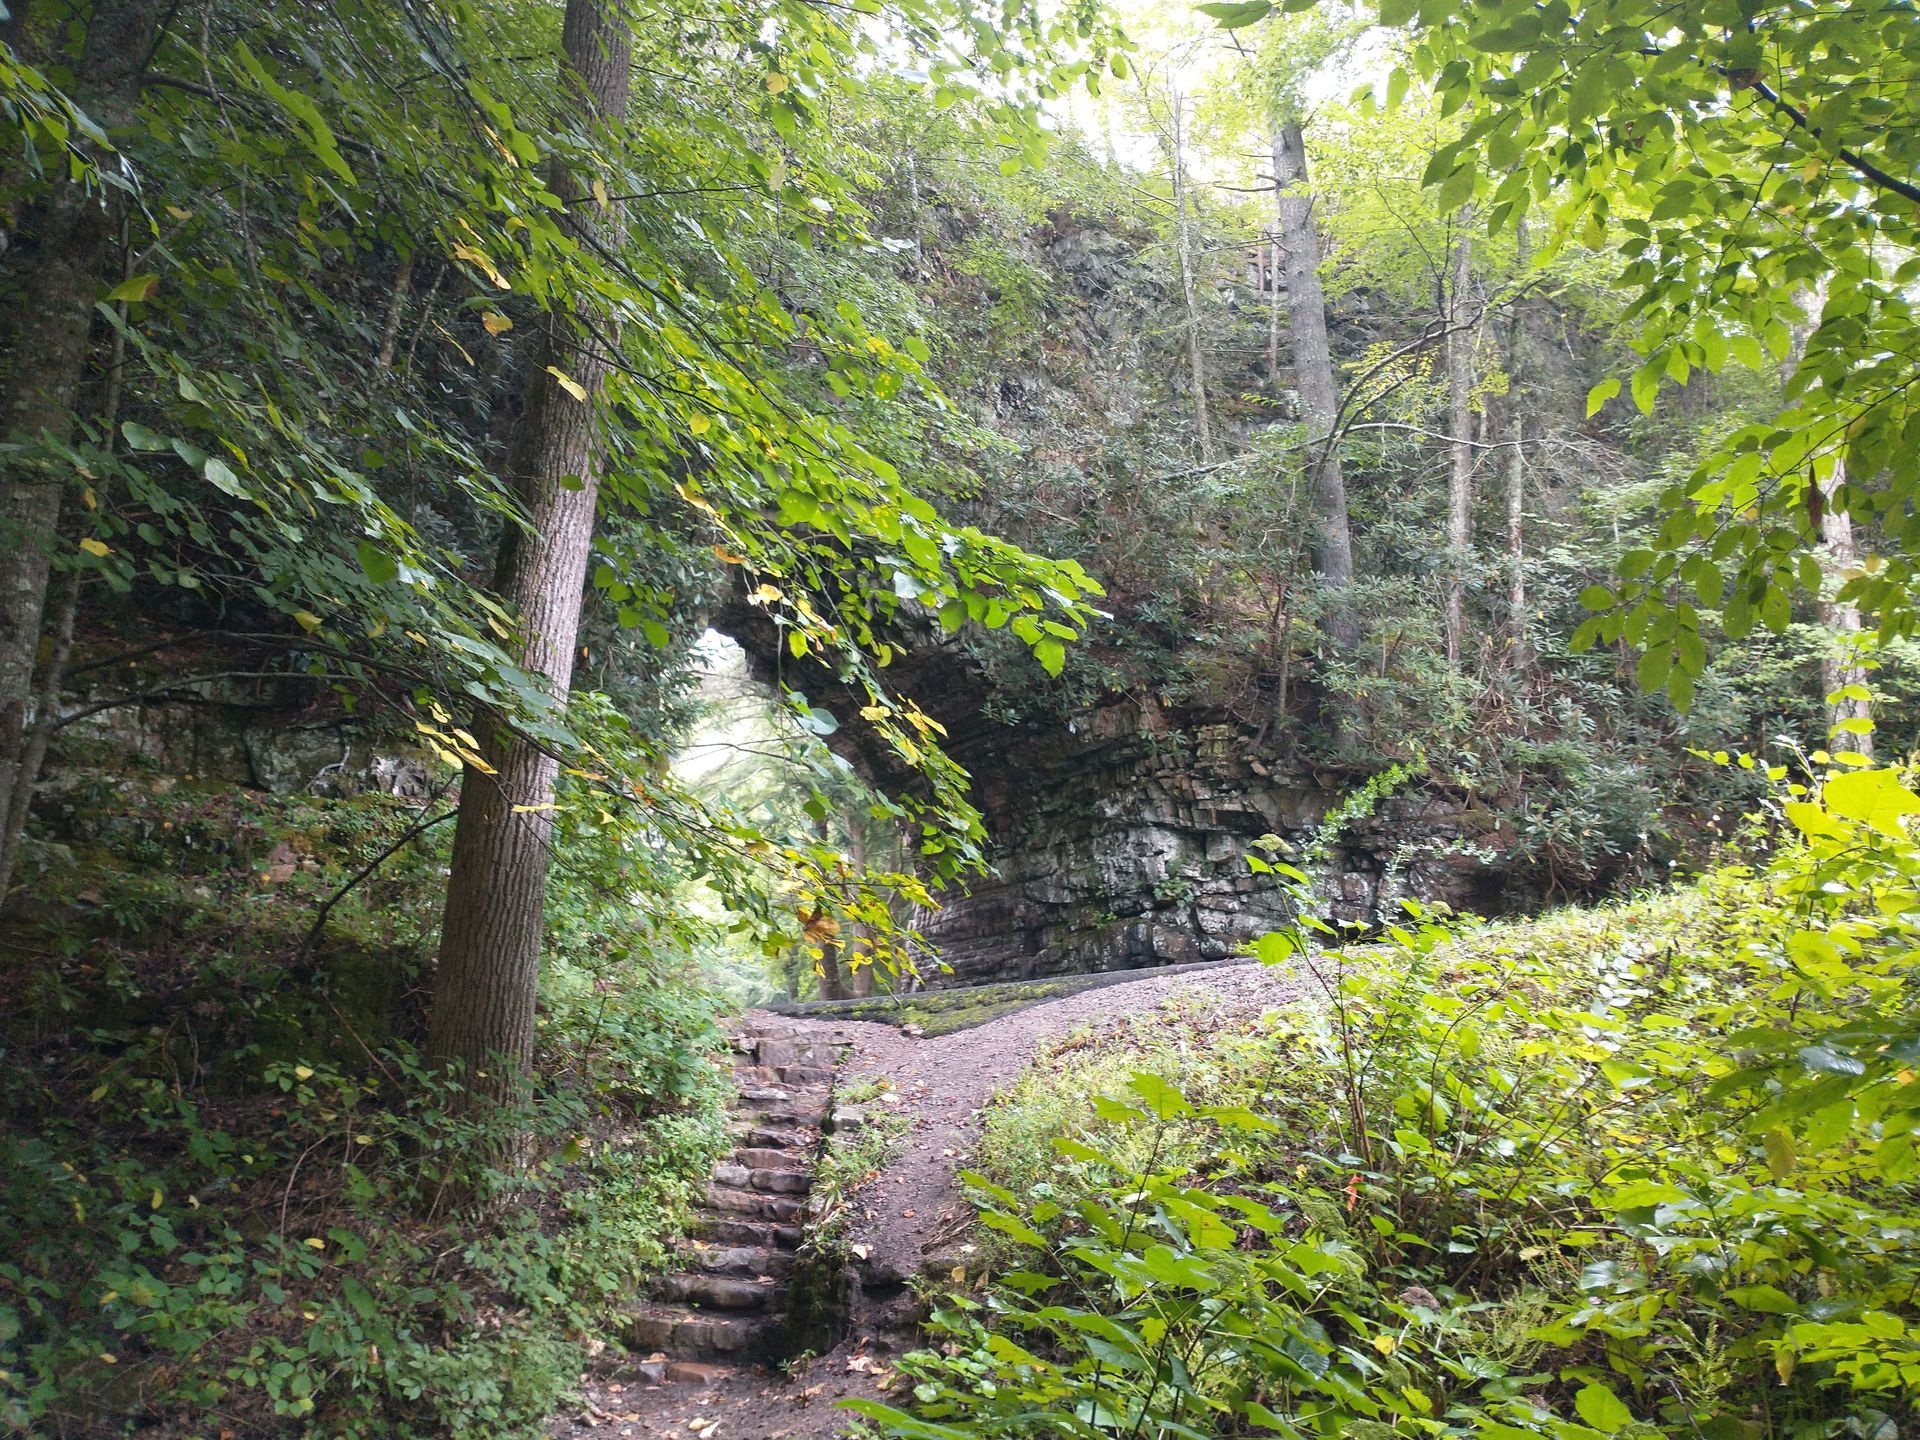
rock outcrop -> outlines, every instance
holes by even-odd
[[[928,982],[948,985],[1215,960],[1293,917],[1292,899],[1275,881],[1252,870],[1245,859],[1263,836],[1281,838],[1280,858],[1320,857],[1309,866],[1325,908],[1334,920],[1369,922],[1398,915],[1398,901],[1412,896],[1486,914],[1509,909],[1525,898],[1506,892],[1494,855],[1506,842],[1498,815],[1460,799],[1419,790],[1391,796],[1326,839],[1322,823],[1357,782],[1352,776],[1313,775],[1262,756],[1245,733],[1222,723],[1183,724],[1178,716],[1130,702],[1109,705],[1063,733],[1010,732],[996,750],[969,744],[960,754],[976,778],[976,800],[987,817],[995,869],[921,922],[948,969]]]

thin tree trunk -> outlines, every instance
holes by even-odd
[[[1276,381],[1279,373],[1279,357],[1282,326],[1284,288],[1281,271],[1282,246],[1279,237],[1277,233],[1268,237],[1266,259],[1266,275],[1269,292],[1268,323],[1266,354],[1266,370],[1269,381]]]
[[[1171,167],[1178,267],[1187,317],[1188,343],[1195,422],[1203,463],[1212,464],[1216,455],[1211,426],[1201,313],[1199,305],[1184,158],[1184,98],[1176,88],[1171,95],[1172,123]]]
[[[1326,321],[1325,303],[1318,272],[1319,251],[1308,188],[1304,140],[1299,124],[1281,124],[1272,141],[1277,216],[1285,270],[1295,386],[1300,395],[1309,441],[1305,454],[1310,474],[1315,514],[1309,548],[1314,569],[1329,594],[1322,628],[1340,652],[1351,651],[1358,642],[1358,629],[1341,592],[1352,585],[1354,570],[1346,493],[1334,430],[1338,415],[1338,398]]]
[[[1870,702],[1859,694],[1843,694],[1848,690],[1865,690],[1866,674],[1858,649],[1862,624],[1859,608],[1849,602],[1827,597],[1821,603],[1821,616],[1832,637],[1823,664],[1823,682],[1828,700],[1829,724],[1836,729],[1849,721],[1870,721]],[[1837,462],[1832,475],[1821,486],[1824,503],[1819,530],[1825,570],[1829,577],[1841,576],[1857,562],[1850,514],[1836,504],[1847,479],[1844,462]],[[1834,745],[1870,756],[1874,753],[1872,731],[1836,731]]]
[[[1511,308],[1507,337],[1508,391],[1505,404],[1509,423],[1507,536],[1508,590],[1507,601],[1509,656],[1510,666],[1517,671],[1526,669],[1531,663],[1525,572],[1526,429],[1524,408],[1532,392],[1530,375],[1531,355],[1527,322],[1529,307],[1525,300],[1517,300]],[[1516,272],[1524,275],[1530,256],[1529,232],[1523,219],[1516,228]]]
[[[81,400],[95,304],[101,292],[115,218],[106,199],[61,176],[17,218],[0,271],[0,361],[8,380],[0,402],[0,437],[30,446],[44,437],[58,444],[70,439]],[[67,471],[47,456],[15,457],[0,472],[0,818],[13,814],[17,792],[24,785],[28,712],[44,625],[49,580]],[[73,90],[75,101],[110,133],[123,132],[131,123],[145,65],[154,47],[164,6],[157,0],[100,0],[93,8]]]
[[[1448,322],[1447,355],[1450,430],[1445,607],[1445,642],[1449,667],[1457,672],[1461,665],[1465,639],[1464,588],[1471,546],[1473,448],[1471,442],[1475,329],[1467,324],[1466,309],[1471,277],[1471,242],[1462,216],[1462,232],[1454,248],[1445,314]]]
[[[1527,601],[1524,565],[1525,455],[1524,444],[1525,420],[1511,394],[1508,401],[1509,423],[1507,537],[1507,557],[1509,569],[1507,604],[1510,633],[1510,658],[1514,669],[1524,669],[1530,662],[1526,605]]]
[[[383,326],[382,341],[374,363],[376,371],[384,374],[391,369],[394,362],[399,331],[410,289],[414,257],[410,252],[400,257],[391,287]]]
[[[1822,664],[1823,697],[1839,697],[1826,700],[1829,728],[1837,727],[1848,720],[1870,720],[1870,702],[1839,693],[1850,688],[1865,688],[1866,672],[1857,647],[1862,624],[1857,606],[1823,595],[1819,603],[1820,617],[1830,633]],[[1839,505],[1846,482],[1845,462],[1837,458],[1832,475],[1819,484],[1820,504],[1817,536],[1821,552],[1822,569],[1828,585],[1857,562],[1850,514]],[[1801,297],[1802,321],[1791,328],[1788,352],[1782,367],[1783,378],[1790,378],[1803,362],[1809,341],[1823,319],[1828,287],[1823,279]],[[1873,752],[1871,731],[1839,733],[1846,748],[1871,756]]]
[[[530,742],[485,724],[481,751],[494,773],[470,766],[464,778],[435,983],[427,1054],[438,1066],[460,1069],[468,1096],[503,1100],[531,1062],[557,762]],[[496,587],[522,619],[522,666],[542,679],[558,703],[568,697],[598,490],[597,402],[609,367],[573,318],[553,313],[546,318],[507,472],[526,509],[528,525],[504,541]],[[567,0],[561,85],[580,108],[603,124],[617,124],[625,115],[630,79],[630,33],[617,0]],[[585,239],[615,225],[591,204],[573,204],[566,222]],[[583,198],[574,177],[556,162],[553,187],[565,200]],[[587,392],[579,401],[557,380],[556,369]]]
[[[819,919],[819,943],[821,955],[816,968],[819,998],[826,1000],[846,999],[848,994],[845,975],[841,962],[843,947],[837,922],[830,922],[823,907],[814,911]],[[814,822],[815,837],[822,848],[831,848],[833,844],[831,825],[823,813]]]
[[[856,933],[856,938],[866,940],[864,963],[856,964],[850,958],[847,967],[847,989],[853,998],[864,998],[872,994],[874,979],[874,949],[872,935],[863,924]],[[849,854],[856,876],[864,874],[868,868],[867,819],[856,811],[848,815]],[[856,947],[850,946],[843,952],[850,957],[856,955]]]

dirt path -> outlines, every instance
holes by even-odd
[[[1303,995],[1303,977],[1249,963],[1224,962],[1205,971],[1153,976],[1048,1002],[972,1029],[936,1038],[915,1038],[885,1024],[786,1020],[854,1041],[841,1084],[884,1078],[909,1118],[909,1128],[888,1168],[855,1195],[850,1241],[864,1256],[862,1277],[870,1294],[892,1291],[958,1246],[971,1214],[955,1184],[954,1170],[966,1168],[980,1133],[981,1111],[996,1092],[1019,1077],[1042,1045],[1083,1025],[1150,1010],[1173,997],[1233,1014],[1255,1015]],[[588,1387],[589,1408],[581,1421],[554,1427],[556,1436],[688,1437],[692,1440],[808,1440],[840,1434],[850,1417],[833,1403],[848,1395],[873,1395],[899,1339],[869,1315],[851,1340],[832,1353],[791,1367],[789,1374],[745,1368],[719,1377],[710,1386],[676,1385],[656,1388],[602,1381]]]

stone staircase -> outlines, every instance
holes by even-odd
[[[755,1015],[732,1039],[737,1096],[730,1123],[736,1146],[730,1156],[715,1166],[685,1248],[686,1268],[660,1278],[652,1297],[633,1311],[627,1341],[639,1360],[636,1377],[651,1383],[711,1383],[725,1375],[727,1366],[779,1358],[792,1280],[804,1236],[814,1169],[830,1121],[835,1071],[849,1044],[826,1027]]]

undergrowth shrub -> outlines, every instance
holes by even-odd
[[[1766,820],[1790,835],[1764,868],[1729,867],[1671,895],[1522,925],[1456,930],[1422,916],[1365,951],[1319,951],[1316,920],[1261,943],[1264,957],[1301,966],[1320,992],[1229,1045],[1176,1043],[1174,1024],[1060,1057],[990,1116],[974,1186],[995,1269],[987,1290],[952,1295],[931,1320],[936,1346],[907,1360],[916,1409],[857,1404],[891,1434],[926,1437],[1429,1436],[1892,1440],[1915,1423],[1920,1383],[1915,1130],[1920,1118],[1920,852],[1908,827],[1920,801],[1893,773],[1845,757],[1803,785],[1776,771]]]
[[[483,1120],[462,1118],[419,1055],[419,980],[431,940],[445,829],[407,849],[332,910],[323,935],[310,935],[316,907],[420,817],[382,799],[334,802],[138,789],[99,797],[112,832],[78,847],[36,887],[37,909],[5,936],[8,964],[35,976],[0,1035],[0,1431],[51,1437],[299,1434],[480,1439],[538,1433],[578,1376],[597,1321],[667,1260],[667,1247],[724,1137],[713,1007],[674,952],[624,919],[618,899],[580,888],[561,902],[540,1017],[537,1088]],[[497,1168],[487,1157],[531,1155],[523,1173]],[[472,1208],[451,1215],[447,1195],[471,1196]]]

